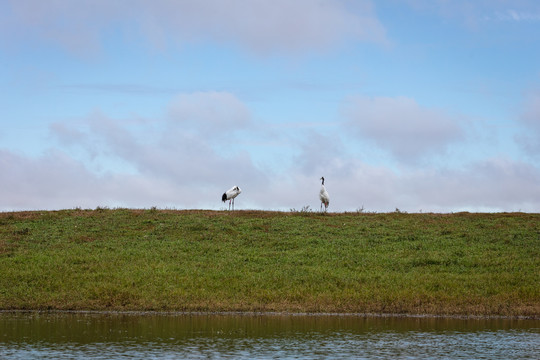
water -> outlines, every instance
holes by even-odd
[[[164,359],[220,359],[224,358],[239,359],[321,359],[326,358],[343,359],[540,359],[540,320],[475,320],[428,318],[407,318],[340,316],[257,315],[184,315],[130,314],[0,313],[0,359],[123,359],[127,358]]]

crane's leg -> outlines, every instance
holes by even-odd
[[[232,200],[232,204],[233,210],[234,212],[234,197]]]
[[[229,200],[229,212],[231,209],[231,200]]]

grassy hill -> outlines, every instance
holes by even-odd
[[[0,309],[12,309],[206,311],[263,311],[377,313],[469,315],[540,316],[540,214],[509,213],[491,214],[474,214],[338,213],[239,211],[231,212],[110,209],[75,210],[0,213]]]

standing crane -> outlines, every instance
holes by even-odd
[[[319,197],[321,201],[321,206],[320,208],[322,212],[322,207],[324,203],[325,208],[325,212],[326,211],[329,205],[330,198],[328,193],[324,185],[324,177],[321,177],[322,183],[319,195]]]
[[[234,199],[242,192],[240,188],[237,186],[235,186],[225,192],[222,196],[222,201],[225,202],[228,200],[229,200],[229,211],[231,208],[231,200],[232,202],[232,208],[234,211]]]

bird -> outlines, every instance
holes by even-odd
[[[222,196],[222,201],[225,202],[228,200],[229,200],[229,211],[231,207],[231,200],[232,202],[232,207],[234,211],[234,199],[243,191],[237,186],[235,186],[225,192]]]
[[[328,193],[324,185],[324,177],[321,177],[322,183],[319,195],[319,197],[321,201],[321,210],[322,212],[322,207],[324,203],[325,208],[325,212],[326,211],[329,205],[330,198]]]

